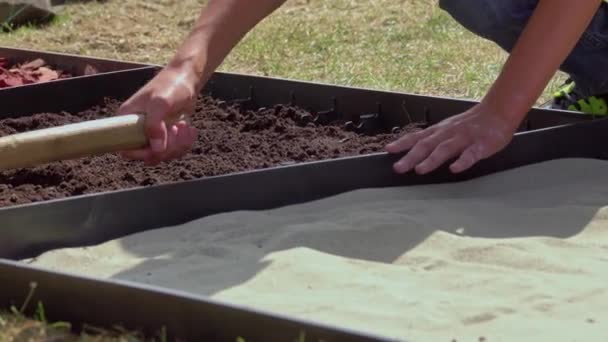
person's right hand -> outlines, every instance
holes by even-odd
[[[145,124],[145,131],[149,141],[149,146],[143,149],[124,151],[120,154],[125,158],[144,161],[147,165],[154,165],[164,161],[179,158],[189,152],[197,138],[198,130],[188,124],[186,120],[178,118],[193,114],[198,93],[196,75],[185,67],[169,66],[160,71],[156,76],[137,92],[121,105],[116,115],[135,114],[144,114],[146,119]]]

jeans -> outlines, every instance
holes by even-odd
[[[467,29],[477,35],[494,42],[508,53],[513,47],[537,5],[538,0],[439,0],[439,7],[446,11],[458,22]],[[559,69],[568,74],[576,84],[578,89],[586,96],[603,94],[608,93],[608,5],[604,2],[574,48]],[[555,25],[569,25],[566,21]]]

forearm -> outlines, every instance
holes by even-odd
[[[180,46],[169,65],[187,69],[196,82],[197,86],[201,86],[242,38],[254,27],[266,17],[283,4],[287,0],[210,0],[199,16],[192,30]]]
[[[500,75],[486,96],[482,101],[482,105],[504,117],[515,125],[519,124],[523,118],[541,94],[550,80],[574,47],[591,21],[601,3],[601,0],[539,0],[535,11],[511,53]]]

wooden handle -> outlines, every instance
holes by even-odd
[[[132,114],[89,121],[50,128],[37,130],[0,137],[0,169],[30,167],[55,161],[71,159],[131,149],[146,147],[148,143],[144,128],[144,115]]]

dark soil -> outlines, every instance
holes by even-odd
[[[417,129],[414,125],[390,132],[376,132],[372,135],[355,132],[341,121],[335,121],[322,125],[314,122],[315,114],[298,108],[282,105],[256,110],[248,110],[207,97],[200,97],[195,116],[192,117],[192,123],[200,129],[199,137],[192,151],[185,157],[152,167],[137,161],[127,161],[113,154],[52,163],[37,167],[0,172],[0,207],[68,197],[77,195],[175,182],[294,163],[364,154],[382,151],[385,144],[395,139],[406,130]],[[0,120],[0,136],[27,131],[111,116],[120,105],[118,101],[107,100],[105,104],[80,113],[45,113],[14,119]]]

